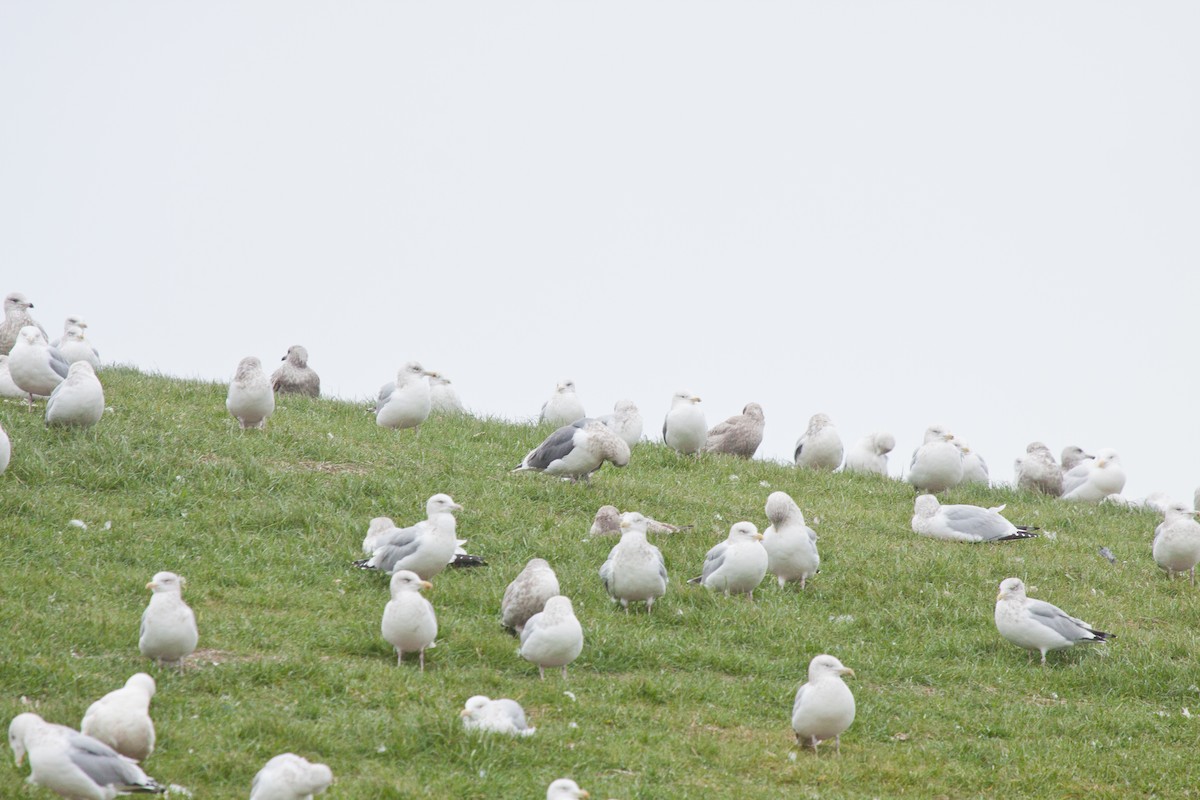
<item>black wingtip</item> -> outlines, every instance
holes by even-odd
[[[1040,530],[1040,527],[1036,526],[1016,525],[1017,531],[1028,532]]]
[[[468,554],[455,554],[454,560],[448,565],[453,568],[467,568],[472,567],[487,566],[487,562],[482,557]]]
[[[377,569],[369,564],[371,559],[369,558],[352,562],[353,566],[360,569],[368,570],[372,570]]]
[[[1007,541],[1028,539],[1035,538],[1039,538],[1040,534],[1030,532],[1023,530],[1018,530],[1017,532],[1001,538],[996,541]]]
[[[702,576],[701,576],[690,579],[689,578],[686,583],[695,585],[701,583],[703,578]]]
[[[1117,638],[1115,634],[1106,632],[1088,629],[1089,632],[1096,638],[1088,641],[1099,642],[1105,642],[1111,639]]]

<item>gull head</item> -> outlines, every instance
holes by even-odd
[[[937,513],[940,507],[940,503],[934,495],[930,494],[923,494],[916,497],[914,503],[914,515],[924,518],[932,517]]]
[[[758,403],[750,402],[743,409],[742,414],[756,421],[761,422],[765,419],[762,407]]]
[[[590,794],[585,790],[581,789],[575,781],[565,778],[554,780],[548,787],[546,796],[547,800],[579,800],[589,798]]]
[[[155,574],[150,582],[146,583],[146,588],[151,590],[156,593],[181,593],[182,589],[186,582],[183,577],[171,572],[164,571]]]
[[[1106,468],[1110,466],[1120,466],[1120,460],[1116,451],[1110,448],[1105,448],[1098,451],[1095,462],[1095,466],[1099,468]]]
[[[481,695],[476,695],[468,699],[460,713],[460,717],[467,719],[475,719],[491,701],[489,697]]]
[[[747,521],[741,521],[732,526],[729,533],[729,538],[738,541],[761,541],[763,537],[758,531],[756,526],[752,523]]]
[[[30,345],[46,344],[47,340],[40,330],[35,326],[23,326],[20,330],[18,335],[19,339]]]
[[[999,585],[999,589],[996,601],[1007,600],[1023,601],[1026,597],[1026,592],[1024,583],[1017,577],[1004,579]]]
[[[687,404],[695,404],[701,402],[701,398],[686,391],[679,391],[674,394],[672,400],[672,408]]]
[[[765,506],[765,513],[770,522],[777,527],[791,520],[795,520],[802,525],[806,524],[804,516],[801,510],[790,495],[781,491],[775,491],[768,496]]]
[[[556,393],[560,394],[575,393],[576,389],[574,381],[570,379],[565,379],[557,383],[556,388]]]
[[[307,366],[308,354],[307,349],[300,345],[294,345],[289,347],[287,352],[281,360],[286,361],[294,366],[302,368]]]
[[[392,574],[390,582],[390,592],[392,597],[396,597],[399,592],[418,592],[432,588],[432,584],[428,581],[422,579],[415,573],[409,570],[399,570]]]
[[[854,670],[844,666],[840,660],[830,654],[821,654],[811,660],[808,670],[808,679],[810,683],[825,677],[839,677],[847,675],[854,676]]]
[[[144,693],[148,698],[152,698],[156,693],[156,683],[153,677],[148,674],[143,672],[139,672],[130,677],[125,684],[125,688],[136,689]]]
[[[454,501],[449,494],[439,493],[428,498],[426,506],[427,516],[430,517],[440,513],[449,513],[456,511],[463,510],[462,506]]]
[[[262,372],[261,360],[256,357],[251,356],[244,358],[240,361],[235,374],[234,381],[245,381],[255,377]]]
[[[18,715],[11,721],[8,734],[10,744],[17,766],[21,766],[27,751],[25,740],[27,735],[34,729],[43,724],[44,720],[38,715],[30,712],[26,712]]]
[[[12,292],[5,297],[4,304],[4,309],[6,314],[11,310],[17,311],[35,307],[21,292]]]
[[[1180,501],[1174,501],[1167,505],[1164,511],[1164,520],[1169,523],[1176,520],[1195,516],[1198,512],[1185,503]]]
[[[66,329],[63,339],[67,341],[78,342],[84,341],[84,331],[80,326],[72,325]]]

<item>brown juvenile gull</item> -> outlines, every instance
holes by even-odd
[[[630,513],[623,516],[621,524],[623,531],[621,539],[610,551],[607,559],[599,570],[599,575],[608,594],[628,612],[630,602],[645,601],[648,614],[652,609],[654,601],[665,594],[668,578],[662,552],[646,540],[648,520],[639,513]]]
[[[1096,460],[1083,460],[1063,476],[1063,499],[1072,500],[1095,504],[1109,496],[1119,494],[1125,485],[1126,477],[1117,452],[1108,448],[1098,451]]]
[[[895,448],[895,439],[892,434],[884,432],[876,432],[862,438],[846,452],[844,464],[844,472],[857,472],[878,474],[886,477],[888,473],[888,454]]]
[[[1197,512],[1182,502],[1175,502],[1168,505],[1164,512],[1164,521],[1157,526],[1152,545],[1152,556],[1159,567],[1165,570],[1170,578],[1176,573],[1189,573],[1191,581],[1195,585],[1195,569],[1200,560],[1200,525],[1194,518]]]
[[[603,505],[597,512],[589,532],[590,536],[605,535],[619,535],[621,531],[621,519],[623,515],[614,505]],[[649,517],[645,517],[648,523],[648,533],[674,533],[692,528],[692,525],[678,526],[661,522]]]
[[[292,345],[282,359],[284,363],[270,376],[273,390],[282,394],[297,394],[318,397],[320,393],[320,377],[308,364],[308,352],[302,345]]]
[[[619,400],[614,406],[614,414],[600,416],[599,420],[624,440],[631,448],[636,445],[641,438],[643,431],[643,421],[637,406],[630,400]]]
[[[30,409],[35,396],[48,396],[66,377],[70,366],[57,349],[49,346],[44,335],[37,327],[25,326],[21,331],[9,354],[8,366],[12,380],[28,397]]]
[[[1037,491],[1055,497],[1062,495],[1063,473],[1049,448],[1041,442],[1032,442],[1027,447],[1025,455],[1017,458],[1014,463],[1014,470],[1019,488],[1031,491]]]
[[[1038,529],[1030,526],[1016,526],[1000,514],[1004,507],[985,508],[972,505],[942,505],[933,494],[921,494],[915,500],[911,527],[914,532],[927,537],[951,541],[976,543],[983,542],[996,542],[1032,538],[1036,538],[1038,534],[1031,532]]]
[[[835,470],[841,465],[843,454],[843,444],[835,426],[827,415],[819,413],[811,417],[806,431],[797,441],[794,453],[794,462],[797,467],[813,469]]]
[[[174,573],[163,571],[155,574],[146,587],[153,592],[149,603],[142,616],[139,638],[139,650],[142,655],[154,659],[158,664],[173,663],[182,666],[182,660],[194,651],[198,642],[198,632],[194,614],[188,605],[182,600],[181,593],[185,580]]]
[[[397,655],[397,664],[401,665],[404,652],[418,651],[420,671],[424,671],[424,650],[434,644],[438,629],[436,617],[432,604],[419,593],[424,589],[432,589],[430,581],[423,580],[413,571],[402,569],[393,573],[390,583],[390,599],[385,608],[381,623],[382,637],[392,645]]]
[[[330,768],[324,764],[310,762],[302,757],[289,752],[272,757],[255,776],[252,782],[250,800],[312,800],[313,795],[321,793],[332,784],[333,778]]]
[[[156,694],[156,684],[152,676],[140,671],[129,678],[123,687],[108,693],[87,708],[80,726],[81,732],[100,740],[121,754],[137,761],[143,761],[153,752],[155,741],[155,730],[149,711],[151,699]]]
[[[259,359],[251,356],[242,359],[239,363],[234,377],[229,386],[226,403],[227,411],[238,420],[241,429],[253,428],[264,429],[268,418],[272,415],[275,407],[274,393]]]
[[[792,715],[792,727],[795,733],[797,743],[803,747],[812,747],[815,753],[819,744],[829,739],[835,740],[835,750],[840,750],[840,734],[848,729],[854,720],[856,711],[855,702],[852,692],[842,679],[844,675],[854,675],[854,671],[846,667],[836,657],[822,653],[811,660],[808,670],[808,680],[799,687],[794,700]]]
[[[700,405],[702,399],[686,391],[679,391],[673,395],[671,408],[664,420],[663,437],[665,444],[681,454],[696,454],[703,448],[707,438],[707,427],[705,415]]]
[[[32,326],[41,332],[42,336],[48,340],[48,337],[43,327],[33,319],[27,311],[35,306],[20,292],[12,292],[4,299],[4,319],[0,326],[0,356],[9,354],[16,342],[22,328],[26,326]]]
[[[906,480],[917,489],[926,492],[937,493],[956,486],[961,482],[963,474],[962,453],[953,443],[953,435],[940,425],[932,425],[925,431],[923,445],[914,451]]]
[[[741,414],[731,417],[709,430],[703,448],[705,452],[724,453],[748,459],[752,457],[762,441],[765,424],[764,414],[760,405],[752,402],[745,406]]]
[[[98,351],[85,339],[83,330],[76,326],[71,326],[66,332],[60,343],[52,346],[57,347],[65,360],[69,363],[83,360],[89,362],[94,369],[100,369],[101,365]]]
[[[585,417],[572,424],[561,427],[551,434],[536,448],[528,453],[522,461],[512,472],[538,471],[557,476],[569,477],[573,482],[581,478],[585,481],[607,461],[618,467],[624,467],[629,463],[630,451],[628,444],[599,421]]]
[[[436,377],[438,373],[425,370],[418,361],[407,362],[398,372],[396,381],[385,384],[380,388],[376,408],[376,422],[379,426],[394,429],[418,428],[428,417],[432,408],[431,392],[429,382],[429,377]]]
[[[1016,577],[1003,580],[1000,584],[996,602],[994,616],[996,627],[1003,638],[1022,648],[1041,651],[1041,664],[1046,664],[1046,651],[1067,648],[1077,643],[1103,642],[1115,635],[1094,629],[1090,624],[1067,614],[1061,609],[1049,603],[1027,597],[1024,583]]]
[[[555,391],[543,405],[539,417],[539,424],[553,424],[559,427],[569,425],[586,416],[583,405],[576,395],[576,390],[574,381],[570,379],[565,379],[556,385]]]
[[[501,603],[501,624],[519,635],[522,631],[528,619],[543,610],[546,602],[551,597],[560,594],[560,587],[556,574],[545,559],[534,557],[506,588]]]
[[[801,590],[805,588],[806,580],[819,572],[820,560],[817,547],[817,535],[806,523],[803,513],[792,497],[785,492],[775,491],[768,496],[765,506],[765,513],[772,524],[763,532],[762,545],[768,556],[767,571],[776,576],[781,588],[788,582],[799,582]]]
[[[707,552],[700,576],[689,580],[688,584],[700,584],[711,590],[732,594],[747,594],[753,601],[753,591],[761,582],[766,574],[769,558],[762,544],[762,536],[754,525],[746,520],[734,524],[725,540],[716,545]]]
[[[584,642],[582,628],[574,612],[570,599],[560,594],[548,599],[543,610],[528,619],[520,636],[519,656],[538,666],[540,677],[544,680],[545,667],[561,667],[563,678],[567,678],[567,666],[580,655]]]

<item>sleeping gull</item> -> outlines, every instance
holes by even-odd
[[[507,698],[492,699],[482,695],[477,695],[468,699],[460,713],[464,728],[469,731],[490,732],[521,736],[529,736],[535,734],[536,728],[528,725],[523,708],[514,700]]]
[[[963,468],[961,451],[952,443],[954,436],[939,425],[933,425],[926,430],[923,444],[914,452],[907,477],[908,482],[919,490],[935,493],[954,487],[962,480]]]
[[[864,437],[849,449],[845,457],[844,470],[848,472],[871,473],[888,476],[888,460],[887,455],[895,448],[895,440],[892,434],[884,432],[877,432]]]
[[[577,396],[574,382],[570,379],[565,379],[556,385],[555,391],[543,405],[539,417],[539,424],[553,424],[559,427],[569,425],[586,416],[583,405]]]
[[[239,363],[234,377],[229,386],[226,403],[227,411],[238,420],[241,429],[252,428],[265,429],[267,420],[273,413],[275,406],[274,393],[259,359],[251,356],[243,358]]]
[[[154,659],[158,664],[174,663],[182,667],[182,660],[194,651],[198,642],[198,633],[194,614],[188,605],[182,600],[181,591],[185,581],[181,576],[166,571],[155,574],[146,587],[153,592],[149,603],[142,616],[139,638],[139,650],[142,655]]]
[[[506,588],[501,603],[501,622],[503,626],[520,634],[527,620],[535,614],[542,611],[548,599],[560,593],[560,587],[556,574],[545,559],[533,558]]]
[[[153,752],[155,743],[155,730],[149,711],[151,699],[156,694],[156,683],[148,673],[140,672],[130,677],[122,688],[110,692],[89,706],[85,713],[80,726],[81,732],[105,743],[121,754],[136,761],[143,761]]]
[[[76,325],[67,330],[60,343],[52,346],[57,347],[65,360],[69,363],[73,363],[77,361],[86,361],[91,364],[94,369],[99,369],[101,365],[98,351],[89,343],[85,339],[83,330]]]
[[[430,378],[431,412],[445,414],[465,414],[465,409],[457,392],[449,379],[440,374],[436,374]]]
[[[628,612],[630,602],[645,601],[648,614],[652,609],[654,601],[665,594],[668,579],[662,552],[646,540],[649,521],[642,515],[635,512],[624,514],[621,523],[623,531],[620,541],[611,549],[607,559],[598,571],[607,593]]]
[[[397,664],[401,665],[404,652],[418,651],[420,671],[424,671],[424,649],[432,646],[437,634],[437,620],[431,603],[420,593],[422,589],[432,589],[432,583],[421,579],[416,573],[402,568],[393,573],[390,583],[390,599],[385,608],[381,623],[382,637],[393,646],[397,655]]]
[[[570,779],[565,778],[561,778],[552,782],[547,789],[546,800],[585,800],[590,797],[589,792],[580,788],[576,782]]]
[[[915,500],[911,527],[915,533],[932,538],[960,542],[995,542],[1038,537],[1031,526],[1016,526],[1000,514],[1004,507],[987,508],[971,505],[942,505],[933,494],[921,494]]]
[[[2,425],[0,425],[0,475],[5,472],[10,461],[11,453],[11,444],[9,438]]]
[[[590,536],[605,535],[621,535],[621,512],[613,505],[604,505],[598,509],[589,532]],[[652,533],[674,533],[691,528],[691,525],[678,526],[658,521],[649,517],[644,517],[648,522],[647,532]]]
[[[797,689],[792,712],[792,727],[795,733],[797,743],[802,747],[811,747],[816,753],[819,743],[831,739],[835,740],[835,750],[840,751],[840,734],[846,731],[854,721],[856,708],[852,692],[841,677],[845,675],[854,675],[854,671],[844,666],[836,657],[822,653],[811,660],[808,670],[808,680]]]
[[[1041,442],[1032,442],[1027,447],[1025,455],[1017,458],[1013,464],[1018,488],[1033,491],[1037,491],[1055,497],[1062,495],[1063,473],[1049,448]]]
[[[4,319],[0,326],[0,355],[6,355],[10,353],[16,342],[22,328],[32,326],[40,332],[44,338],[49,339],[43,327],[33,319],[27,311],[35,306],[20,292],[12,292],[4,299]]]
[[[61,336],[50,342],[51,346],[55,347],[59,347],[62,340],[72,327],[77,327],[84,331],[89,327],[82,317],[75,315],[68,315],[64,321],[63,332]]]
[[[429,377],[436,377],[438,373],[425,370],[418,362],[412,361],[407,363],[398,371],[396,381],[387,383],[380,388],[376,408],[376,422],[379,426],[393,429],[418,428],[428,417],[432,408],[431,392],[429,382]]]
[[[709,550],[706,555],[701,576],[689,580],[688,584],[700,584],[711,590],[722,591],[726,594],[747,594],[753,601],[753,591],[761,582],[765,576],[768,564],[768,555],[761,542],[763,537],[752,523],[743,521],[733,525],[726,539]]]
[[[775,575],[781,588],[789,581],[799,582],[801,590],[805,588],[806,580],[818,573],[820,561],[817,546],[817,535],[806,523],[803,513],[790,495],[780,490],[768,495],[764,510],[771,524],[763,533],[762,544],[768,555],[767,571]]]
[[[111,800],[118,795],[132,792],[163,793],[168,787],[161,786],[141,769],[135,761],[120,754],[103,742],[65,726],[46,722],[37,714],[26,712],[16,716],[9,725],[9,741],[18,767],[28,753],[31,770],[28,782],[39,785],[67,798],[85,798],[89,800]]]
[[[528,453],[522,461],[512,472],[538,471],[557,476],[569,477],[573,482],[581,478],[585,481],[607,461],[618,467],[624,467],[629,463],[630,451],[628,444],[599,421],[584,417],[572,424],[561,427],[548,436],[538,447]]]
[[[1093,629],[1090,624],[1067,614],[1058,607],[1043,601],[1027,598],[1025,584],[1016,577],[1004,579],[999,585],[994,617],[997,629],[1006,640],[1020,647],[1041,652],[1041,663],[1046,664],[1046,651],[1066,648],[1080,642],[1103,642],[1115,635]]]
[[[952,441],[962,454],[962,463],[963,473],[960,484],[979,483],[990,486],[990,477],[987,465],[983,458],[964,441],[956,436]]]
[[[1166,570],[1169,578],[1174,577],[1175,573],[1189,572],[1193,586],[1195,582],[1195,569],[1200,560],[1200,525],[1194,518],[1196,511],[1188,507],[1186,503],[1177,502],[1169,505],[1164,512],[1164,521],[1157,526],[1152,545],[1152,555],[1159,567]]]
[[[102,386],[91,364],[86,361],[78,361],[70,365],[66,379],[52,391],[47,402],[45,417],[47,425],[89,427],[97,423],[105,411],[105,399]]]
[[[400,570],[409,570],[416,573],[421,579],[428,580],[440,573],[454,557],[457,545],[455,512],[463,508],[448,495],[440,492],[430,497],[426,504],[427,519],[405,529],[394,528],[380,534],[370,558],[354,562],[357,567],[391,573]]]
[[[1115,450],[1106,448],[1099,451],[1095,460],[1084,460],[1063,476],[1063,499],[1080,501],[1094,504],[1099,502],[1108,496],[1118,494],[1123,489],[1126,479],[1119,457]]]
[[[316,794],[320,794],[331,785],[333,778],[331,769],[325,764],[310,762],[302,757],[289,752],[275,756],[256,774],[252,782],[250,800],[310,800]]]
[[[619,400],[614,406],[613,414],[601,416],[599,420],[625,441],[632,448],[641,438],[643,430],[643,421],[637,406],[630,400]]]
[[[682,454],[691,454],[698,453],[707,440],[707,426],[704,412],[700,407],[701,399],[685,391],[680,391],[673,396],[671,408],[665,418],[663,428],[664,444]]]
[[[49,346],[44,336],[37,327],[27,326],[21,329],[16,342],[11,349],[8,362],[10,375],[14,383],[28,396],[30,409],[35,395],[48,396],[66,377],[69,366],[58,350]]]
[[[0,397],[22,398],[26,398],[26,393],[19,388],[12,379],[9,369],[9,355],[0,355]]]
[[[1081,448],[1075,445],[1065,447],[1061,454],[1061,469],[1064,475],[1083,462],[1094,460],[1095,456],[1087,453]]]
[[[723,453],[748,459],[753,457],[763,438],[765,419],[761,405],[751,402],[744,407],[742,413],[729,418],[709,430],[703,448],[705,452]]]
[[[837,469],[841,464],[843,456],[843,444],[835,426],[826,414],[818,413],[811,417],[806,432],[797,440],[794,452],[794,464],[801,468],[831,470]]]
[[[367,534],[364,538],[362,547],[364,554],[369,556],[373,554],[375,549],[380,545],[383,534],[396,527],[392,518],[384,516],[373,518],[369,523]]]
[[[273,390],[282,394],[296,394],[316,397],[320,395],[320,377],[308,364],[308,351],[302,345],[292,345],[282,359],[283,363],[275,370],[270,379]]]
[[[579,656],[584,644],[582,628],[574,613],[571,600],[561,594],[547,600],[544,609],[528,619],[520,636],[519,656],[538,666],[540,677],[544,680],[545,667],[561,667],[564,680],[567,676],[567,666]]]

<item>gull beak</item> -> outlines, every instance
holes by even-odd
[[[854,678],[855,674],[852,668],[844,667],[839,670],[839,675],[848,675]]]
[[[25,755],[24,751],[16,757],[15,762],[17,767],[20,767],[22,765]]]
[[[287,357],[287,355],[286,355],[279,360],[283,361],[286,361]]]
[[[693,403],[700,403],[702,398],[695,396],[694,395],[691,399],[692,404]]]
[[[424,580],[420,582],[423,589],[430,590],[434,587],[431,582]]]
[[[1096,461],[1097,466],[1102,468],[1106,466],[1108,462],[1105,459],[1101,458]]]
[[[996,600],[999,601],[1005,597],[1005,593],[1003,591],[999,591],[996,597]]]
[[[427,370],[422,373],[426,376],[437,378],[441,377],[440,373],[436,371],[429,371]]]
[[[581,790],[579,796],[579,797],[584,799],[585,800],[590,797],[590,793],[589,792],[585,790]]]
[[[944,441],[951,441],[954,439],[954,435],[950,433],[943,433],[942,437]]]
[[[470,711],[466,709],[462,709],[460,712],[460,717],[465,718],[469,717],[470,715]]]
[[[148,589],[152,590],[158,587],[155,581],[149,581],[145,586],[146,589]]]
[[[755,533],[753,538],[757,541],[761,541],[763,538],[763,534],[761,533]]]
[[[464,510],[462,505],[461,505],[457,503],[453,503],[448,507],[454,510],[460,510],[458,511]]]
[[[619,526],[623,531],[631,527],[631,524],[627,520],[623,520],[619,522]]]

